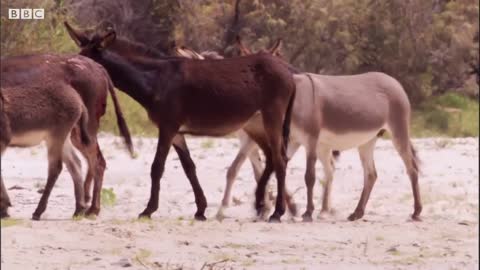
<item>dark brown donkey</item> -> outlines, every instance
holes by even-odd
[[[92,137],[92,143],[87,146],[81,144],[77,125],[72,132],[72,143],[82,154],[87,159],[88,169],[84,186],[85,190],[85,199],[88,204],[92,179],[95,179],[92,203],[86,214],[97,215],[100,210],[100,195],[106,163],[98,145],[96,135],[98,131],[100,119],[105,113],[108,92],[110,92],[115,110],[120,133],[124,138],[130,152],[134,153],[129,132],[121,111],[110,77],[103,67],[90,59],[79,55],[66,55],[43,54],[39,55],[18,56],[2,58],[1,65],[1,87],[14,87],[18,86],[27,87],[31,85],[48,85],[53,82],[62,83],[68,86],[60,88],[73,90],[79,94],[88,110],[89,115],[88,130]]]
[[[91,143],[88,131],[88,112],[79,95],[65,84],[53,82],[39,86],[19,87],[0,87],[1,97],[0,125],[1,129],[0,150],[1,155],[9,146],[20,147],[28,147],[37,145],[45,140],[48,151],[48,176],[46,186],[36,210],[31,218],[38,220],[47,207],[48,199],[54,185],[62,169],[62,162],[64,162],[73,179],[74,185],[76,206],[74,215],[81,215],[85,210],[84,195],[81,176],[81,164],[73,149],[70,139],[70,133],[75,125],[80,126],[81,144],[86,147]],[[2,177],[1,182],[0,213],[1,218],[8,216],[8,209],[11,205]]]
[[[151,170],[151,194],[147,207],[139,216],[148,217],[158,209],[160,182],[169,148],[173,144],[193,189],[197,206],[196,219],[205,220],[204,212],[207,205],[205,196],[196,176],[195,167],[182,134],[209,136],[222,136],[243,128],[267,153],[267,164],[275,168],[278,187],[278,193],[275,211],[269,221],[279,221],[285,210],[285,175],[286,165],[285,148],[288,140],[291,110],[294,98],[295,86],[291,73],[281,61],[267,54],[219,60],[194,61],[183,58],[153,59],[139,50],[127,52],[115,50],[119,43],[128,43],[128,41],[117,39],[114,29],[102,34],[96,34],[90,37],[65,23],[70,35],[81,48],[81,54],[90,57],[104,66],[109,73],[116,87],[130,95],[146,109],[150,118],[159,128],[159,135],[157,149]],[[259,112],[264,120],[267,139],[257,141],[256,130],[248,128],[248,120]],[[265,188],[256,188],[256,210],[262,212]]]

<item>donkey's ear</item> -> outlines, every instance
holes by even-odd
[[[113,31],[115,28],[112,22],[105,20],[101,22],[95,27],[95,28],[97,32],[102,31],[106,32],[109,31]]]
[[[241,55],[248,55],[252,54],[252,53],[249,48],[244,45],[240,36],[238,34],[236,37],[236,45],[238,46]]]
[[[111,45],[114,42],[116,38],[116,33],[115,31],[111,31],[105,35],[101,40],[99,44],[99,48],[102,49],[104,49]]]
[[[280,51],[282,47],[282,42],[283,42],[281,38],[279,39],[275,42],[275,43],[269,50],[270,53],[274,55],[278,53],[280,53]]]
[[[173,50],[175,55],[181,57],[190,58],[187,53],[186,53],[184,48],[186,47],[182,46],[175,46]]]
[[[77,30],[76,30],[72,27],[71,27],[67,21],[64,21],[64,24],[66,28],[68,33],[73,40],[77,45],[79,47],[85,47],[90,41],[87,37],[87,36],[84,32]]]

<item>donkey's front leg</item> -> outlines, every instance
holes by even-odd
[[[304,222],[309,222],[313,221],[312,214],[314,210],[313,195],[313,191],[315,183],[316,178],[315,173],[315,166],[317,158],[316,152],[316,148],[308,148],[307,151],[307,155],[306,159],[307,161],[306,165],[305,178],[305,182],[307,189],[307,206],[306,210],[302,216]]]
[[[172,140],[176,133],[177,129],[174,129],[162,126],[162,129],[159,136],[155,157],[151,167],[151,193],[149,201],[146,208],[139,216],[139,218],[145,217],[150,218],[152,213],[158,209],[159,199],[160,184],[160,180],[163,174],[166,160]]]
[[[173,140],[173,145],[178,155],[184,171],[186,175],[189,180],[193,190],[197,207],[197,211],[195,214],[195,220],[205,221],[206,219],[204,214],[207,206],[207,201],[196,174],[196,167],[190,155],[185,139],[183,135],[177,134]]]

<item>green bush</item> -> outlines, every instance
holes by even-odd
[[[453,93],[446,94],[432,98],[428,101],[420,105],[418,109],[414,111],[412,119],[412,134],[417,137],[440,136],[462,137],[479,136],[479,103],[476,101],[461,95]]]
[[[241,33],[245,42],[255,50],[267,47],[280,36],[283,40],[283,53],[285,60],[305,71],[327,74],[351,74],[369,71],[383,71],[399,80],[407,92],[414,107],[412,130],[413,136],[478,136],[479,108],[478,102],[456,93],[478,98],[479,89],[475,77],[471,75],[472,67],[478,68],[478,50],[479,16],[478,1],[464,0],[453,1],[421,0],[405,1],[401,0],[381,1],[359,0],[293,0],[289,1],[267,0],[240,0],[238,18],[235,22],[235,1],[177,1],[178,5],[172,1],[132,1],[124,5],[117,5],[108,0],[98,1],[81,0],[75,1],[49,0],[1,0],[4,7],[19,8],[32,6],[45,8],[45,20],[8,20],[6,8],[1,10],[1,48],[2,56],[42,53],[76,53],[78,49],[67,33],[62,22],[75,20],[81,25],[93,26],[105,18],[103,9],[108,3],[109,21],[113,18],[120,36],[132,37],[137,41],[163,48],[174,36],[178,43],[199,50],[217,50],[227,53],[232,51],[234,36]],[[133,135],[146,136],[157,136],[158,131],[143,108],[121,91],[119,97],[126,120]],[[116,119],[110,100],[106,114],[101,121],[101,130],[117,133]],[[123,14],[136,14],[134,7],[140,5],[147,6],[151,4],[151,15],[126,19]]]
[[[149,119],[146,111],[141,105],[131,98],[126,94],[116,89],[117,94],[121,107],[124,116],[130,131],[132,135],[153,137],[158,135],[158,130],[154,124]],[[113,103],[110,98],[107,103],[107,107],[106,114],[101,118],[101,122],[100,127],[102,131],[108,132],[112,132],[117,135],[119,134],[118,129],[115,113],[113,106]]]
[[[463,110],[468,109],[471,103],[471,99],[468,98],[462,95],[461,95],[454,93],[447,93],[443,95],[438,97],[433,98],[433,101],[438,105],[452,108],[463,109]]]

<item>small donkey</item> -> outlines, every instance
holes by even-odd
[[[48,150],[48,176],[46,186],[36,210],[31,218],[39,221],[41,214],[45,211],[50,193],[62,169],[62,162],[65,162],[74,182],[76,204],[74,216],[83,214],[85,207],[80,160],[74,151],[70,138],[70,134],[74,126],[79,124],[81,143],[87,147],[91,142],[91,136],[88,130],[88,112],[78,93],[67,85],[59,83],[52,83],[48,85],[23,87],[1,87],[1,98],[0,125],[1,129],[0,144],[1,155],[9,146],[18,147],[29,147],[37,145],[45,140]],[[2,177],[1,181],[0,218],[8,217],[8,209],[11,205]]]
[[[68,86],[60,89],[73,89],[78,93],[87,109],[89,114],[88,129],[92,142],[87,148],[81,143],[78,124],[74,127],[71,133],[71,142],[87,160],[88,168],[84,183],[85,197],[85,203],[89,202],[91,197],[92,203],[86,213],[88,215],[98,215],[100,211],[100,196],[106,163],[98,143],[96,135],[99,129],[101,116],[105,115],[108,93],[112,99],[120,134],[124,139],[128,149],[133,155],[133,147],[130,134],[111,80],[104,68],[89,58],[78,55],[37,54],[33,55],[14,56],[2,58],[0,84],[4,87],[27,87],[27,85],[49,86],[53,80],[56,84],[63,84]],[[94,180],[93,197],[90,196],[92,180]],[[39,87],[37,91],[43,91]]]

